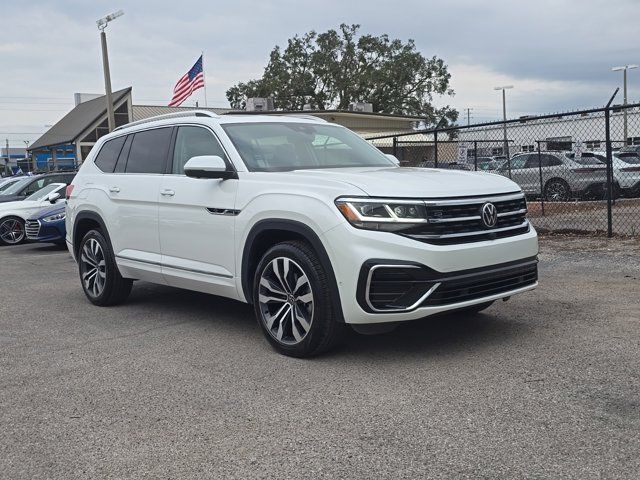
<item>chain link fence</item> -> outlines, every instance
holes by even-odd
[[[640,104],[623,106],[613,106],[551,115],[524,117],[514,120],[431,130],[367,139],[383,152],[395,155],[403,166],[480,171],[505,176],[517,183],[527,195],[529,218],[540,232],[579,233],[637,236],[640,232]]]

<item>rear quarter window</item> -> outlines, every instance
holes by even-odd
[[[94,163],[102,171],[108,173],[113,172],[119,155],[125,141],[125,135],[105,142],[99,152]]]

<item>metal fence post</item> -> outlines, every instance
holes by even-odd
[[[478,168],[477,161],[477,156],[478,158],[477,151],[477,141],[474,140],[474,168],[476,172]]]
[[[538,162],[539,170],[540,193],[541,213],[543,217],[545,214],[545,209],[544,200],[545,195],[543,189],[543,178],[542,169],[541,154],[540,141],[536,141],[537,143]]]
[[[605,131],[606,153],[606,157],[607,161],[606,166],[606,176],[607,206],[607,233],[608,237],[612,237],[613,232],[612,223],[612,199],[613,195],[612,174],[612,149],[610,131],[610,109],[608,104],[605,110]]]
[[[437,130],[434,130],[434,145],[435,149],[434,156],[434,167],[437,168],[438,166],[438,134]]]
[[[393,155],[397,158],[397,137],[394,136],[392,139],[392,151]]]

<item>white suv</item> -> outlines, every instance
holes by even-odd
[[[349,130],[308,116],[252,115],[217,115],[199,111],[163,116],[127,125],[100,139],[67,190],[67,246],[78,263],[82,286],[90,302],[103,306],[124,301],[136,279],[224,296],[252,304],[259,324],[271,344],[284,355],[309,356],[325,350],[336,343],[348,323],[359,332],[383,330],[398,323],[452,310],[479,311],[496,301],[537,287],[537,234],[526,219],[526,201],[518,185],[501,176],[486,173],[398,167],[395,161]]]

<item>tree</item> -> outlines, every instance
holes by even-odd
[[[376,112],[424,116],[428,124],[455,122],[459,113],[449,105],[437,109],[432,103],[434,95],[451,96],[455,93],[449,86],[450,74],[443,60],[434,56],[428,59],[417,51],[413,39],[404,43],[398,39],[392,40],[387,36],[358,35],[359,25],[341,24],[338,32],[332,29],[319,34],[313,31],[301,36],[295,36],[289,40],[284,51],[278,45],[272,50],[268,63],[261,78],[238,83],[230,88],[226,94],[232,108],[244,108],[247,98],[273,96],[276,108],[284,110],[301,110],[305,104],[310,104],[314,110],[337,109],[346,110],[351,102],[370,102]]]

